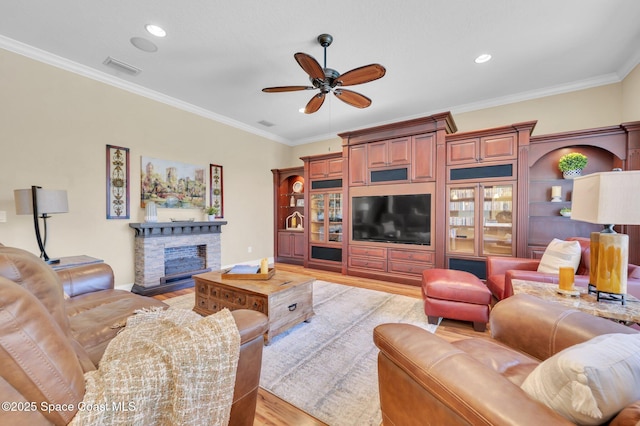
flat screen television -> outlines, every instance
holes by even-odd
[[[351,210],[352,214],[352,241],[378,242],[421,245],[431,245],[431,194],[410,194],[408,195],[392,195],[358,196],[352,198]]]

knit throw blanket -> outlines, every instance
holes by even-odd
[[[234,389],[240,342],[240,335],[231,314],[227,309],[203,318],[191,311],[178,309],[142,311],[128,319],[126,326],[109,344],[97,370],[85,374],[86,394],[71,425],[228,425]]]

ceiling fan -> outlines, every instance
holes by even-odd
[[[341,75],[339,72],[326,66],[327,47],[332,44],[333,38],[330,34],[322,34],[317,37],[317,41],[324,49],[324,68],[312,57],[305,53],[298,52],[294,56],[297,62],[308,75],[312,86],[290,86],[270,87],[262,89],[263,92],[270,93],[310,90],[319,89],[319,93],[313,96],[303,111],[308,115],[319,110],[323,103],[327,93],[332,92],[337,98],[350,105],[359,108],[365,108],[371,105],[372,101],[368,97],[353,91],[344,89],[340,87],[361,84],[376,80],[384,76],[386,72],[385,68],[379,64],[372,64],[353,69]]]

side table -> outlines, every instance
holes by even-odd
[[[622,305],[620,302],[608,301],[597,301],[595,295],[588,293],[586,288],[575,287],[581,292],[578,297],[563,295],[556,292],[557,284],[546,283],[524,280],[518,280],[514,279],[512,282],[514,294],[525,293],[538,297],[542,299],[554,302],[597,316],[614,320],[629,325],[634,324],[640,324],[640,300],[629,294],[626,295],[626,304]]]

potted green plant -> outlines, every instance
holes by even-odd
[[[563,177],[566,179],[571,179],[582,174],[582,170],[587,166],[588,160],[587,156],[581,153],[576,152],[572,152],[566,154],[561,157],[558,164],[559,170],[563,172]]]
[[[207,217],[209,221],[213,221],[218,213],[219,212],[219,208],[214,206],[207,206],[209,207],[205,207],[204,210],[207,215]]]
[[[565,217],[571,217],[571,208],[570,208],[565,207],[560,209],[560,214]]]

